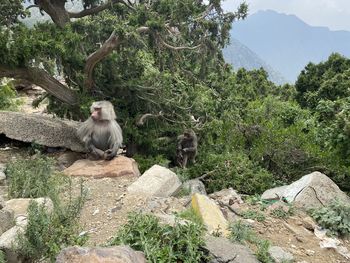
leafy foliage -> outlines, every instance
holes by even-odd
[[[35,159],[29,160],[18,160],[7,165],[5,172],[8,178],[9,185],[8,190],[9,197],[14,198],[30,198],[45,197],[52,193],[52,191],[56,189],[56,187],[52,188],[51,185],[56,185],[57,179],[52,175],[53,171],[53,160],[46,157],[40,157]]]
[[[129,217],[128,223],[118,232],[116,236],[108,245],[118,245],[123,244],[131,246],[134,250],[140,250],[144,252],[148,261],[153,262],[201,262],[205,255],[201,248],[204,244],[203,236],[204,226],[193,223],[185,223],[183,224],[177,223],[173,226],[165,225],[161,225],[156,217],[152,215],[132,214]]]
[[[0,110],[13,111],[17,110],[18,105],[21,103],[21,102],[22,101],[14,99],[16,98],[16,93],[10,81],[5,84],[0,84]]]
[[[6,263],[5,255],[3,251],[1,249],[0,251],[0,263]]]
[[[238,242],[243,244],[247,241],[251,243],[252,243],[256,240],[256,236],[252,229],[249,225],[245,224],[240,220],[234,223],[235,224],[230,225],[230,232],[231,230],[230,239],[234,242]]]
[[[319,224],[323,227],[329,230],[329,233],[344,236],[348,236],[350,233],[350,206],[337,200],[328,205],[328,206],[313,210],[311,213],[312,216],[316,221]]]
[[[242,216],[243,218],[256,220],[260,222],[266,221],[265,220],[266,218],[263,213],[260,212],[255,210],[247,210],[243,212],[242,211]]]

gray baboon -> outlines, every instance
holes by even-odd
[[[78,128],[77,134],[80,139],[85,145],[90,154],[93,159],[102,159],[109,160],[113,159],[116,155],[118,150],[122,145],[123,138],[121,128],[115,119],[116,119],[116,115],[113,106],[110,102],[106,101],[98,101],[93,103],[90,109],[92,115]]]
[[[195,133],[192,129],[186,129],[182,135],[178,136],[177,153],[177,162],[182,168],[186,168],[188,160],[195,164],[195,158],[197,154],[197,150],[198,142],[197,137]]]

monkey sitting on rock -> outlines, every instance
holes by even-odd
[[[79,138],[85,145],[90,155],[89,157],[92,159],[99,159],[110,160],[114,158],[117,154],[118,149],[122,146],[123,139],[122,132],[121,128],[115,119],[116,119],[116,115],[113,106],[110,102],[106,101],[98,101],[93,103],[90,109],[92,115],[78,128],[77,134]]]
[[[195,158],[197,154],[198,141],[195,132],[191,129],[186,129],[182,135],[178,136],[178,141],[176,154],[177,160],[178,165],[183,168],[186,168],[188,160],[195,164]]]

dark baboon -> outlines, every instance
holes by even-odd
[[[186,168],[188,160],[195,164],[195,158],[197,154],[197,148],[198,144],[197,137],[195,133],[192,129],[186,129],[182,135],[178,136],[177,153],[177,162],[182,168]]]
[[[116,155],[118,150],[122,145],[123,138],[122,135],[122,131],[119,125],[116,120],[116,115],[113,106],[110,102],[106,101],[99,101],[93,103],[90,109],[91,115],[81,126],[78,130],[77,134],[81,141],[84,143],[92,158],[97,159],[102,159],[109,160],[113,159]]]

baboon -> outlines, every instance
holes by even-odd
[[[121,128],[115,119],[116,119],[116,115],[113,106],[110,102],[106,101],[98,101],[92,103],[90,110],[92,115],[78,128],[77,134],[80,139],[85,145],[90,155],[88,156],[92,159],[102,159],[109,160],[113,159],[116,155],[118,150],[122,145],[123,140]]]
[[[192,162],[193,163],[195,163],[195,158],[197,154],[197,150],[198,142],[197,137],[195,133],[192,129],[186,129],[182,135],[178,136],[177,153],[177,162],[180,167],[185,168],[186,168],[188,160]]]

